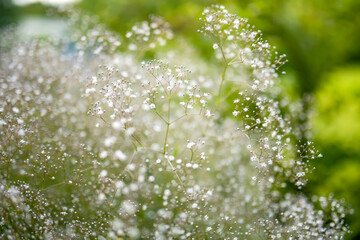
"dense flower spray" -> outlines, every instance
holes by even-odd
[[[315,149],[312,142],[299,142],[293,122],[294,105],[288,101],[283,101],[279,84],[279,69],[284,62],[285,55],[280,55],[247,20],[231,14],[222,6],[212,6],[204,10],[199,31],[213,40],[212,46],[218,59],[216,70],[219,74],[213,74],[214,65],[194,61],[191,69],[162,60],[138,61],[145,51],[164,45],[173,35],[168,24],[158,17],[151,17],[149,21],[137,24],[122,38],[86,17],[80,22],[87,23],[87,28],[75,28],[72,38],[53,42],[36,39],[21,42],[12,31],[3,32],[1,42],[0,75],[0,132],[1,136],[0,189],[0,236],[5,239],[246,239],[341,239],[349,231],[344,224],[345,210],[342,203],[331,197],[307,197],[299,191],[306,183],[306,174],[311,170],[307,163],[320,155]],[[79,15],[72,15],[73,22],[79,21]],[[69,45],[74,47],[74,51],[68,51]]]

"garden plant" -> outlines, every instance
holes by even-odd
[[[312,142],[302,138],[303,126],[296,126],[296,120],[301,114],[299,104],[290,100],[281,86],[282,65],[286,62],[286,55],[278,53],[246,19],[231,14],[222,6],[214,5],[204,10],[200,19],[202,26],[196,34],[202,34],[212,43],[208,46],[214,49],[214,61],[205,62],[193,55],[190,47],[181,44],[175,49],[164,46],[175,37],[170,26],[161,17],[151,16],[149,20],[136,24],[124,37],[108,30],[90,17],[75,13],[70,14],[71,32],[60,39],[22,39],[13,28],[2,32],[0,46],[0,238],[5,239],[342,239],[349,230],[343,221],[348,210],[344,203],[331,196],[307,196],[300,191],[307,182],[307,174],[313,171],[308,162],[321,156]]]

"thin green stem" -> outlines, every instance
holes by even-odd
[[[165,138],[163,149],[163,154],[165,154],[166,153],[167,141],[169,130],[170,126],[168,123],[167,126]]]
[[[181,119],[185,117],[194,116],[200,115],[200,113],[195,113],[193,114],[185,114],[170,122],[169,121],[169,125],[170,125]]]
[[[45,188],[41,190],[41,192],[45,191],[54,187],[62,185],[68,183],[65,181],[58,183]]]
[[[179,181],[181,186],[184,191],[185,189],[184,185],[180,177],[176,171],[176,170],[173,166],[169,159],[167,157],[166,159],[170,166],[172,170],[176,176]]]
[[[221,94],[223,85],[225,80],[225,76],[228,65],[226,62],[221,76],[221,81],[218,92],[218,99],[222,100],[221,99]]]
[[[219,46],[222,56],[224,63],[224,67],[221,77],[221,81],[218,92],[218,97],[220,100],[223,84],[224,84],[226,72],[228,65],[227,58],[226,60],[225,54],[224,52],[221,44],[219,44]]]
[[[121,173],[117,176],[117,180],[119,180],[128,169],[129,166],[132,162],[137,152],[135,151],[134,151],[129,162],[128,163]],[[116,195],[118,190],[118,189],[117,187],[112,197],[112,199],[110,203],[110,207],[112,206]],[[129,173],[131,174],[130,171]]]
[[[218,43],[220,51],[221,51],[222,57],[224,62],[224,66],[223,71],[221,76],[221,80],[220,85],[218,90],[218,94],[215,100],[215,107],[212,112],[215,112],[223,100],[221,96],[222,90],[223,85],[225,81],[226,72],[229,65],[228,61],[226,58],[225,54],[223,50],[222,45],[221,43]],[[205,128],[202,134],[203,136],[209,126],[209,120],[206,124]],[[227,94],[226,97],[224,100],[229,96]]]
[[[168,124],[168,121],[166,120],[165,119],[159,112],[158,113],[156,109],[154,109],[154,111],[160,118],[162,120],[167,124]]]
[[[165,155],[166,151],[167,143],[168,135],[170,127],[170,119],[171,103],[171,91],[168,99],[168,108],[167,117],[167,121],[165,121],[167,126],[166,131],[165,139],[164,141],[163,152]]]

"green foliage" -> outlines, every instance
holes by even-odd
[[[355,210],[353,215],[348,216],[349,221],[353,227],[353,236],[359,235],[360,223],[360,201],[359,197],[360,167],[360,151],[358,143],[360,142],[360,68],[357,64],[352,66],[342,67],[326,75],[328,82],[321,87],[316,94],[315,114],[313,117],[313,127],[320,151],[324,153],[324,158],[316,162],[317,174],[313,174],[313,185],[310,186],[311,192],[318,194],[324,194],[333,193],[347,200]]]
[[[9,24],[14,23],[17,18],[18,13],[18,9],[14,7],[11,0],[2,0],[0,3],[0,28]]]
[[[360,141],[360,66],[348,66],[340,69],[328,75],[328,80],[318,92],[316,95],[318,113],[314,120],[314,128],[317,133],[317,138],[325,144],[337,145],[342,148],[351,152],[359,152],[359,148],[355,143]]]

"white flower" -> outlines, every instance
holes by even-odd
[[[20,112],[18,108],[17,107],[13,107],[12,109],[14,113],[19,113]]]
[[[101,151],[99,155],[100,159],[101,157],[102,159],[107,157],[108,155],[107,151]]]
[[[99,175],[99,177],[103,178],[107,176],[107,171],[105,169],[101,171]]]
[[[213,115],[211,113],[210,110],[206,110],[205,116],[209,118],[210,117]]]
[[[191,149],[195,144],[194,142],[190,142],[187,144],[187,148]]]
[[[112,127],[116,130],[120,130],[123,126],[123,124],[119,121],[116,121],[112,122]]]
[[[118,151],[115,151],[114,155],[116,159],[123,161],[127,159],[127,156],[120,150],[116,150]]]

